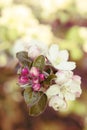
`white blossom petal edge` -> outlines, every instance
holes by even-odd
[[[59,89],[57,84],[55,84],[51,86],[47,89],[46,94],[49,100],[52,96],[57,95],[60,93],[60,89]]]
[[[56,109],[56,111],[65,109],[67,106],[66,101],[58,96],[53,96],[49,101],[49,105],[51,108],[52,106],[55,111]]]
[[[58,87],[60,87],[60,91],[59,96],[63,98],[65,98],[66,101],[71,100],[75,100],[78,96],[79,98],[82,92],[81,87],[81,80],[80,76],[73,75],[75,76],[71,77],[73,78],[69,80],[65,83],[60,86]]]
[[[76,65],[75,62],[68,62],[69,55],[67,50],[64,50],[60,51],[58,45],[53,45],[55,44],[51,45],[51,46],[48,51],[47,56],[48,59],[56,69],[63,70],[71,70],[75,69]]]
[[[57,79],[56,77],[55,82],[60,85],[66,82],[70,79],[72,78],[73,74],[73,73],[74,72],[70,71],[59,70],[56,74]]]
[[[28,56],[34,59],[35,58],[39,56],[40,55],[46,55],[48,48],[48,46],[44,43],[37,40],[27,38],[24,38],[17,40],[13,47],[12,52],[15,53],[19,52],[20,51],[24,51],[28,52]]]

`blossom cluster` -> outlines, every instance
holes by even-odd
[[[45,108],[47,104],[55,110],[62,110],[66,108],[67,106],[67,102],[70,100],[74,100],[81,95],[82,92],[81,87],[81,77],[77,75],[74,75],[73,69],[74,70],[76,66],[75,62],[69,61],[69,54],[67,50],[59,50],[59,46],[56,44],[51,45],[49,48],[45,46],[42,45],[44,44],[39,44],[39,42],[35,42],[34,44],[28,43],[27,47],[22,51],[17,53],[17,58],[19,59],[20,63],[20,67],[18,71],[19,77],[18,82],[21,88],[22,87],[24,90],[24,97],[25,101],[29,107],[29,114],[33,116],[37,115],[42,113]]]

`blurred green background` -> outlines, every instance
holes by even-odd
[[[0,0],[0,130],[87,130],[87,0]],[[17,42],[24,42],[24,39],[33,39],[45,42],[48,46],[53,43],[57,43],[61,49],[67,49],[70,53],[70,59],[77,63],[77,67],[74,72],[82,77],[82,88],[83,92],[80,98],[73,102],[69,102],[67,111],[62,112],[56,112],[52,109],[48,107],[44,113],[40,116],[34,118],[29,116],[28,113],[27,107],[21,94],[21,90],[17,84],[17,61],[15,55],[16,49],[20,49],[17,47]]]

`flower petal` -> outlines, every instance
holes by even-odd
[[[55,81],[57,84],[62,84],[66,82],[71,78],[72,78],[73,74],[73,73],[74,72],[70,71],[59,70],[56,74],[57,77]]]
[[[74,98],[76,98],[74,93],[67,92],[65,95],[65,100],[68,101],[66,100],[71,100],[72,101],[76,99]]]
[[[71,92],[75,94],[78,93],[79,93],[80,96],[82,92],[80,84],[81,85],[81,83],[80,83],[81,81],[77,82],[76,80],[72,80],[70,87]]]
[[[62,61],[67,61],[69,57],[69,54],[67,50],[63,50],[59,52],[59,56]]]
[[[55,68],[59,69],[60,70],[71,70],[75,69],[76,65],[75,62],[61,62],[60,64],[56,65],[55,64]]]
[[[48,99],[55,95],[59,94],[60,92],[59,87],[58,89],[58,85],[53,85],[51,86],[47,89],[46,94],[48,97]]]
[[[59,48],[58,45],[53,45],[55,44],[51,45],[51,46],[47,55],[47,58],[50,59],[48,60],[52,62],[53,61],[57,58],[59,52]]]
[[[48,106],[53,107],[53,109],[57,111],[60,110],[65,109],[67,105],[66,104],[65,100],[61,98],[58,96],[54,96],[50,99],[49,104],[50,105]]]
[[[79,78],[78,77],[79,81],[78,79],[79,82],[78,83],[76,79],[75,78],[77,77],[69,79],[66,83],[65,82],[61,88],[61,93],[63,93],[63,97],[64,96],[66,100],[75,100],[75,98],[80,96],[82,92],[81,88],[80,84],[81,86],[81,82]],[[73,77],[74,77],[74,76],[73,75]]]

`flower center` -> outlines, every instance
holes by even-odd
[[[62,86],[60,89],[60,90],[63,94],[63,95],[68,92],[69,92],[69,88],[66,86]]]

